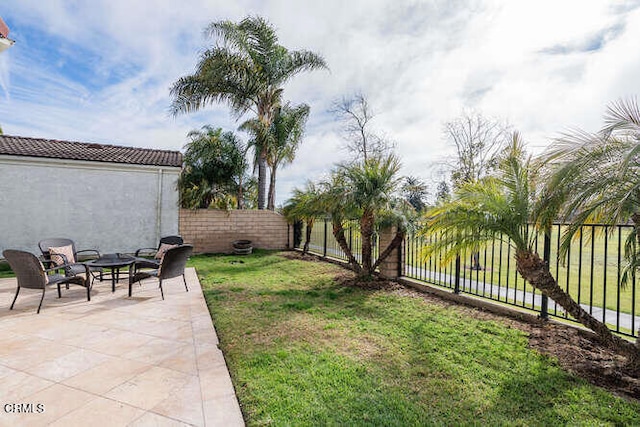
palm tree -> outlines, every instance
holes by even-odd
[[[257,119],[251,119],[241,124],[240,129],[251,133],[253,137],[249,144],[253,147],[256,154],[256,164],[259,160],[259,155],[266,151],[266,163],[270,170],[270,181],[268,195],[267,209],[275,210],[276,182],[276,176],[278,167],[289,164],[294,160],[296,152],[301,142],[310,110],[309,105],[303,104],[293,107],[288,103],[276,109],[276,113],[270,126],[266,128],[263,123]],[[266,143],[265,148],[261,145]]]
[[[303,247],[303,254],[308,254],[312,230],[316,219],[325,215],[326,213],[321,200],[320,195],[321,191],[313,182],[307,182],[304,189],[294,189],[292,197],[288,200],[283,209],[283,213],[289,222],[304,221],[306,226],[305,233],[305,241]]]
[[[222,132],[222,129],[215,129],[210,126],[204,126],[201,131],[195,130],[189,132],[188,136],[191,141],[187,144],[184,159],[184,167],[178,182],[180,193],[181,206],[188,208],[207,208],[215,201],[224,201],[222,205],[227,205],[231,194],[237,197],[237,204],[241,207],[243,195],[243,183],[240,177],[244,176],[247,167],[246,156],[246,149],[240,140],[231,132]]]
[[[332,220],[333,234],[345,254],[352,269],[362,278],[370,277],[382,261],[401,244],[406,232],[406,201],[396,195],[402,179],[398,174],[401,164],[395,155],[370,157],[365,161],[339,165],[334,172],[330,181],[323,184],[324,190],[321,195],[321,202]],[[390,244],[380,252],[378,257],[374,262],[372,253],[374,232],[377,224],[396,225],[396,232]],[[361,263],[357,260],[347,242],[344,227],[345,222],[353,218],[359,218],[359,228],[362,241],[361,254]]]
[[[462,184],[454,193],[453,198],[429,211],[425,233],[437,233],[443,237],[425,248],[426,256],[442,250],[447,262],[466,250],[477,250],[479,246],[499,238],[508,237],[515,253],[516,269],[523,278],[542,293],[552,299],[577,321],[597,333],[603,342],[627,355],[633,364],[638,354],[633,344],[615,335],[602,323],[589,314],[558,285],[547,264],[535,250],[535,241],[540,232],[544,232],[547,215],[541,207],[545,206],[544,192],[537,194],[534,187],[535,175],[518,134],[514,132],[510,147],[500,158],[496,174],[479,180]],[[544,229],[534,227],[529,224],[537,224]]]
[[[284,84],[295,75],[301,72],[326,67],[324,59],[316,53],[304,50],[290,51],[278,43],[278,38],[274,27],[262,17],[248,17],[237,23],[226,20],[211,23],[206,30],[207,35],[217,38],[217,44],[203,53],[194,74],[182,77],[175,82],[171,89],[173,100],[171,109],[174,115],[197,111],[209,104],[221,102],[228,104],[235,115],[239,118],[251,110],[267,128],[271,125],[277,107],[280,106]],[[267,144],[263,142],[259,156],[259,185],[258,208],[265,209]]]
[[[579,131],[568,134],[557,140],[542,157],[546,163],[548,176],[546,190],[552,196],[550,210],[558,212],[561,219],[571,223],[563,235],[562,250],[566,253],[572,239],[584,223],[602,223],[614,225],[632,222],[633,228],[625,243],[625,264],[621,277],[621,285],[625,286],[640,265],[638,250],[640,249],[640,164],[637,159],[640,152],[640,110],[636,99],[616,101],[609,106],[605,115],[605,124],[600,132],[590,133]],[[635,344],[640,348],[640,337]],[[610,227],[611,234],[616,228]]]
[[[425,209],[426,206],[425,199],[428,194],[428,187],[424,182],[417,177],[413,176],[407,176],[402,186],[402,191],[406,200],[411,204],[416,211],[420,212]]]

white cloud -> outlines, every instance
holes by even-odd
[[[249,14],[262,14],[277,27],[282,44],[292,49],[307,49],[322,53],[331,69],[297,76],[286,86],[285,96],[294,103],[307,102],[312,108],[306,139],[294,164],[279,172],[278,201],[285,201],[291,188],[327,173],[335,161],[345,157],[339,149],[339,125],[327,112],[333,100],[357,91],[365,93],[377,114],[375,125],[395,140],[404,165],[403,172],[435,181],[441,172],[436,162],[450,149],[443,140],[442,124],[469,108],[511,121],[535,150],[541,150],[555,135],[569,127],[598,128],[607,102],[640,93],[640,56],[636,51],[640,33],[640,3],[577,0],[553,1],[466,0],[450,1],[390,0],[262,1],[160,0],[96,0],[89,2],[5,0],[0,10],[17,44],[0,55],[0,110],[4,133],[181,150],[189,130],[208,124],[234,130],[237,124],[224,105],[213,106],[196,114],[171,118],[168,111],[171,100],[168,90],[174,80],[192,71],[200,54],[210,42],[201,33],[207,23],[222,19],[238,20]]]

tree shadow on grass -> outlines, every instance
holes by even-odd
[[[535,366],[536,372],[523,375],[516,373],[507,377],[502,383],[493,403],[488,409],[493,413],[519,420],[520,424],[555,425],[575,424],[580,425],[640,425],[640,405],[617,397],[606,391],[590,385],[585,381],[568,373],[548,360]],[[543,360],[544,356],[536,356]]]

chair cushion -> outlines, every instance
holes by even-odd
[[[170,244],[162,243],[159,248],[154,258],[162,260],[166,251],[172,248],[179,246],[180,245],[174,245]]]
[[[57,265],[61,265],[65,264],[64,258],[58,255],[64,255],[66,258],[68,263],[75,263],[76,261],[71,244],[66,246],[58,247],[50,247],[48,248],[50,256],[51,261],[52,261]]]

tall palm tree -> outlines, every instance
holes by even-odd
[[[322,68],[327,68],[324,59],[318,54],[304,50],[289,51],[279,43],[275,28],[264,18],[257,16],[250,16],[237,23],[226,20],[211,23],[205,31],[208,35],[217,39],[216,45],[203,53],[194,74],[182,77],[173,84],[171,91],[173,98],[171,109],[174,115],[198,111],[207,105],[220,102],[228,104],[235,115],[239,118],[251,110],[267,128],[271,125],[276,109],[281,103],[283,86],[289,79],[300,72]],[[266,188],[266,165],[268,144],[264,142],[259,157],[259,209],[264,209]]]
[[[633,344],[615,335],[602,323],[589,314],[558,285],[547,264],[535,250],[535,241],[541,230],[529,224],[545,224],[545,214],[543,209],[545,192],[536,193],[534,173],[517,132],[512,135],[511,147],[500,157],[498,168],[495,175],[461,185],[455,192],[452,199],[429,211],[425,232],[444,236],[424,249],[427,256],[442,250],[447,261],[466,250],[477,250],[479,246],[504,236],[508,237],[515,253],[516,269],[523,278],[542,293],[552,299],[577,321],[597,333],[603,342],[628,356],[630,363],[637,363],[638,352]]]
[[[303,104],[293,107],[288,103],[276,109],[276,113],[270,126],[266,129],[263,123],[256,119],[249,120],[242,124],[240,129],[250,132],[253,137],[250,142],[257,155],[263,151],[262,143],[266,142],[266,163],[269,168],[270,181],[268,195],[267,209],[275,210],[276,182],[277,168],[289,164],[294,160],[296,152],[301,142],[310,110],[309,105]],[[256,155],[256,161],[260,160]]]
[[[273,144],[269,148],[267,158],[267,164],[270,169],[270,179],[267,208],[271,210],[275,210],[276,188],[276,174],[279,167],[283,167],[293,162],[297,151],[301,143],[310,111],[310,107],[306,104],[303,104],[293,107],[287,104],[278,110],[272,126],[274,134]]]
[[[394,154],[384,156],[370,157],[365,161],[339,165],[334,172],[330,181],[323,184],[324,190],[321,195],[321,202],[332,219],[333,234],[345,254],[353,270],[361,277],[370,277],[382,261],[396,248],[401,244],[406,232],[406,217],[403,209],[408,204],[396,195],[402,179],[399,175],[400,162]],[[373,238],[376,225],[381,223],[388,225],[395,225],[397,230],[390,244],[381,250],[377,259],[373,261]],[[346,220],[359,217],[359,228],[362,241],[360,263],[356,258],[346,240],[344,226]]]
[[[561,247],[565,254],[572,240],[584,223],[626,224],[629,220],[634,226],[625,243],[625,262],[621,277],[621,283],[624,287],[640,266],[640,161],[640,110],[636,98],[614,102],[609,106],[605,115],[605,124],[600,132],[592,133],[577,131],[559,138],[544,155],[542,159],[546,162],[547,180],[546,191],[553,196],[551,210],[557,212],[562,220],[571,224],[564,233]],[[640,349],[640,337],[636,343]],[[615,228],[611,227],[609,232],[613,233]]]

